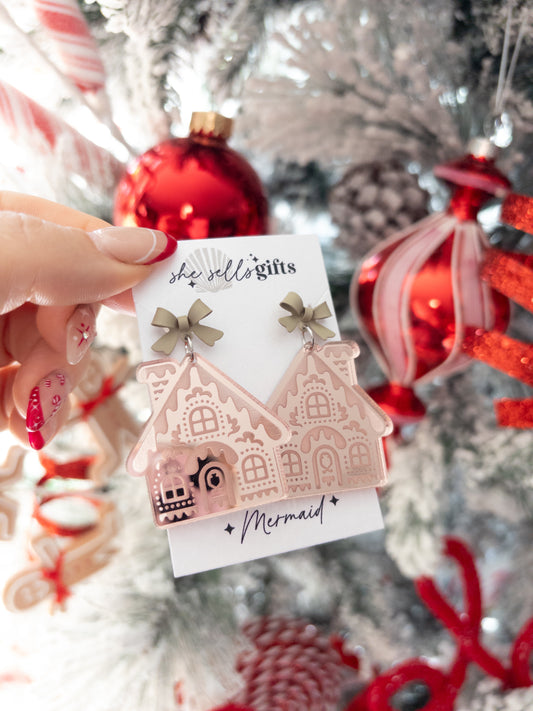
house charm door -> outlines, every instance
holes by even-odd
[[[329,489],[336,488],[337,490],[342,488],[342,473],[340,461],[338,453],[329,445],[322,445],[313,452],[313,471],[317,489]]]

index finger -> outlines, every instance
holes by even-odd
[[[90,231],[109,226],[108,222],[77,210],[39,197],[10,191],[0,191],[0,210],[24,213],[61,225],[75,227],[86,231]]]
[[[13,191],[0,191],[0,210],[22,213],[37,217],[60,225],[76,227],[88,232],[104,227],[108,227],[109,223],[103,220],[72,208],[36,196],[18,193]],[[104,304],[113,309],[130,313],[134,313],[134,308],[131,288],[123,292],[103,301]]]

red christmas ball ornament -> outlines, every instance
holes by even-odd
[[[196,239],[216,237],[268,234],[268,205],[260,179],[249,163],[226,143],[232,131],[232,120],[213,112],[195,112],[192,116],[189,136],[184,138],[172,138],[150,149],[139,158],[120,180],[115,197],[114,224],[138,226],[159,229],[179,239]]]
[[[465,337],[478,329],[504,331],[509,322],[509,303],[506,297],[492,289],[481,279],[480,268],[489,243],[476,218],[479,210],[489,199],[505,195],[511,184],[495,165],[495,147],[486,139],[474,139],[468,147],[468,154],[461,159],[435,168],[434,174],[449,184],[452,192],[448,208],[445,212],[434,214],[386,239],[368,254],[352,281],[350,299],[362,333],[388,378],[388,383],[368,391],[372,398],[386,411],[397,426],[418,421],[424,416],[425,407],[413,390],[413,385],[451,374],[465,367],[471,361],[462,348]]]

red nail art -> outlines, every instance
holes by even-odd
[[[29,431],[28,436],[29,443],[32,448],[36,450],[39,450],[43,448],[45,443],[44,439],[40,432],[38,431],[33,432]]]
[[[41,430],[55,415],[64,403],[71,388],[68,379],[64,372],[57,370],[44,377],[30,393],[26,417],[26,428],[29,434],[29,441],[31,446],[36,449],[42,448],[45,439],[49,439],[55,432],[55,428],[47,428],[52,430],[47,438]]]
[[[164,233],[167,240],[167,244],[163,251],[151,260],[143,263],[149,265],[153,264],[157,262],[162,261],[172,255],[176,251],[177,247],[177,240],[172,236]]]
[[[129,227],[113,226],[99,229],[89,233],[90,238],[99,251],[120,261],[131,264],[152,264],[160,261],[172,255],[177,250],[177,239],[159,230],[139,227]]]

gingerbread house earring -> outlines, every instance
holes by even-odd
[[[165,354],[166,358],[140,364],[136,378],[148,386],[151,401],[152,413],[127,461],[127,470],[134,476],[145,476],[156,525],[165,528],[243,508],[283,499],[287,494],[280,458],[280,448],[290,439],[290,430],[285,423],[248,392],[194,350],[194,340],[198,339],[212,347],[224,332],[201,323],[213,311],[199,299],[192,304],[187,315],[176,317],[165,309],[157,308],[151,324],[167,330],[153,345],[153,350]],[[180,340],[186,353],[180,363],[170,356]]]
[[[279,318],[279,322],[289,333],[300,332],[303,339],[303,346],[292,362],[267,403],[268,407],[290,426],[292,438],[281,446],[281,457],[289,498],[383,485],[387,478],[382,442],[382,438],[392,432],[392,422],[357,383],[354,359],[359,355],[359,348],[354,341],[335,341],[318,345],[317,340],[326,341],[336,335],[319,321],[332,316],[328,305],[324,302],[315,307],[305,306],[301,296],[291,291],[279,305],[290,314]]]

